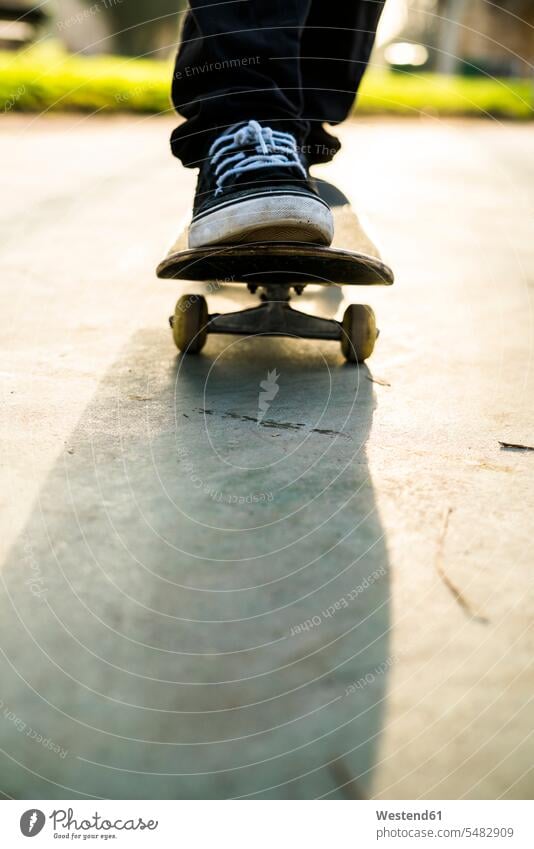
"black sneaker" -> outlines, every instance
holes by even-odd
[[[329,245],[333,237],[333,217],[329,206],[320,198],[308,173],[304,157],[299,154],[293,134],[260,125],[256,120],[235,125],[219,136],[210,147],[207,160],[201,168],[198,180],[192,220],[189,229],[189,247],[195,248],[219,244],[229,244],[249,242],[302,242]]]

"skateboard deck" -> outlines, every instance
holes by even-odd
[[[332,246],[328,247],[304,243],[250,243],[212,246],[205,248],[187,248],[187,228],[181,234],[157,269],[157,277],[209,282],[220,281],[262,285],[279,284],[299,285],[316,284],[391,285],[394,279],[393,272],[382,260],[378,250],[365,231],[346,196],[332,184],[318,179],[319,194],[331,207],[334,217],[334,240]]]

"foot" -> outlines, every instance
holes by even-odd
[[[298,152],[295,138],[292,134],[262,126],[256,120],[235,125],[216,138],[200,171],[189,233],[189,247],[195,248],[213,245],[252,242],[302,242],[329,245],[333,237],[333,217],[330,208],[319,196],[308,173],[304,159]]]

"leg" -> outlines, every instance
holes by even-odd
[[[312,0],[223,0],[219,4],[209,0],[191,0],[174,74],[172,92],[175,107],[187,120],[173,132],[171,142],[173,153],[188,167],[199,167],[199,173],[191,223],[188,230],[188,245],[193,248],[244,242],[307,242],[330,245],[333,237],[333,216],[328,204],[321,198],[310,180],[302,147],[310,128],[302,118],[303,102],[300,66],[300,42]]]
[[[188,120],[173,132],[171,143],[173,152],[187,166],[194,167],[205,156],[207,147],[218,132],[239,121],[258,120],[283,130],[287,126],[301,144],[309,128],[301,118],[303,108],[299,58],[301,36],[309,11],[311,0],[226,0],[216,5],[210,0],[191,0],[190,9],[186,16],[181,45],[177,57],[172,87],[172,98],[176,110]]]
[[[310,163],[323,162],[332,159],[340,146],[338,139],[330,135],[323,127],[323,123],[337,124],[345,119],[351,111],[360,83],[366,69],[374,42],[376,31],[385,0],[312,0],[301,44],[301,72],[303,92],[303,107],[302,116],[311,128],[306,143],[306,150]]]
[[[216,5],[209,0],[192,0],[174,72],[172,95],[176,110],[187,119],[172,135],[172,151],[188,167],[200,167],[188,238],[190,248],[241,242],[291,241],[330,244],[333,237],[333,215],[309,177],[308,164],[331,159],[340,144],[322,129],[322,121],[339,122],[347,115],[369,57],[383,0],[345,0],[224,0]]]

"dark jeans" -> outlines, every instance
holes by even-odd
[[[215,135],[238,121],[256,119],[293,132],[311,164],[330,160],[339,148],[339,141],[323,128],[322,123],[340,123],[350,111],[370,56],[378,22],[385,0],[225,0],[190,0],[190,8],[186,16],[172,84],[172,97],[175,109],[188,120],[173,132],[171,142],[173,153],[189,168],[202,162]]]

